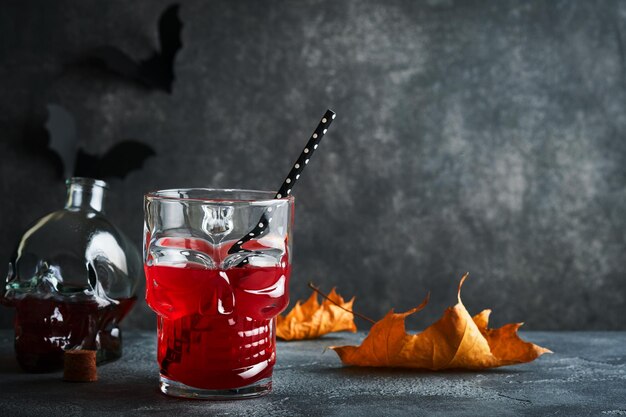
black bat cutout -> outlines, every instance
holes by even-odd
[[[126,140],[116,144],[102,156],[91,155],[79,149],[76,158],[76,167],[75,176],[95,178],[109,178],[114,177],[123,178],[130,172],[141,168],[145,160],[149,157],[155,155],[154,149],[138,141]]]
[[[65,178],[76,176],[104,179],[113,177],[124,178],[129,172],[142,167],[144,162],[147,158],[156,154],[150,146],[134,140],[125,140],[115,145],[102,156],[89,154],[78,148],[77,139],[77,133],[75,120],[71,113],[61,106],[54,104],[48,104],[48,119],[45,124],[50,138],[48,147],[60,157],[63,167],[63,174]]]
[[[175,78],[174,69],[175,56],[182,46],[181,37],[182,23],[178,16],[179,4],[172,4],[161,15],[158,26],[160,47],[160,51],[154,51],[149,58],[142,60],[136,60],[114,46],[104,46],[91,50],[83,62],[92,64],[97,67],[114,73],[128,79],[141,84],[150,89],[157,89],[172,93],[172,86]]]
[[[66,109],[61,106],[54,104],[47,104],[48,118],[45,125],[49,135],[49,140],[48,147],[58,155],[61,161],[64,179],[73,176],[75,170],[77,141],[76,126],[74,118]]]

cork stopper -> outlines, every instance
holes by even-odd
[[[72,382],[90,382],[97,381],[96,352],[95,350],[70,350],[65,352],[64,357],[64,380]]]

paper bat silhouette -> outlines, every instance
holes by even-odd
[[[180,36],[183,25],[178,16],[179,4],[172,4],[162,14],[159,21],[159,32],[160,50],[155,52],[148,58],[144,60],[136,60],[114,46],[103,46],[90,51],[87,55],[85,61],[105,70],[110,71],[128,79],[139,83],[151,89],[159,89],[171,93],[173,82],[175,78],[174,69],[175,56],[182,46]]]
[[[137,141],[129,140],[122,141],[115,145],[102,156],[91,155],[78,148],[75,118],[64,107],[54,104],[48,104],[48,119],[46,123],[46,128],[49,134],[49,148],[58,155],[62,162],[64,178],[79,176],[103,179],[114,177],[124,178],[129,172],[142,167],[144,161],[149,157],[155,155],[154,150],[149,146]]]

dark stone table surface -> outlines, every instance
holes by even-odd
[[[61,373],[41,374],[25,374],[20,371],[13,357],[11,331],[0,331],[0,416],[226,416],[293,416],[385,416],[408,415],[414,416],[537,415],[585,416],[590,415],[626,415],[626,332],[525,332],[522,337],[553,350],[554,354],[541,357],[533,363],[479,372],[419,372],[403,370],[354,368],[343,367],[335,353],[324,348],[331,345],[356,344],[364,337],[363,333],[330,335],[317,341],[278,343],[278,360],[274,374],[274,388],[271,394],[257,399],[223,402],[172,399],[159,393],[157,386],[157,367],[155,359],[155,334],[150,332],[126,333],[124,358],[99,368],[99,381],[94,383],[67,383],[61,381]]]

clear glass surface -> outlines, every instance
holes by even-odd
[[[273,199],[274,193],[260,191],[202,189],[160,190],[145,196],[144,265],[146,277],[146,301],[157,314],[158,352],[162,391],[168,395],[203,399],[246,398],[261,395],[269,391],[275,358],[275,318],[288,304],[294,198]]]

